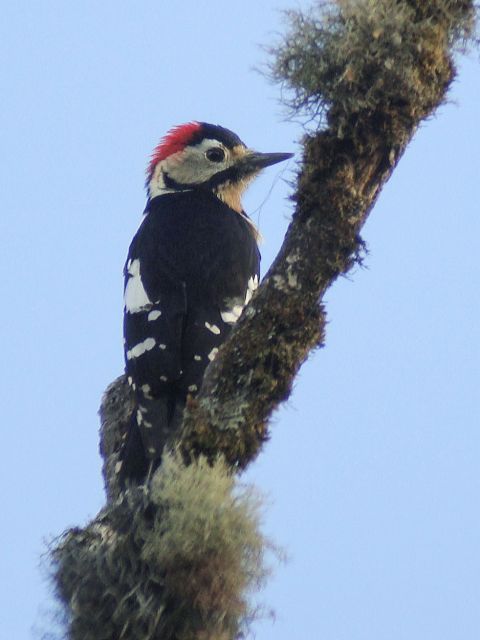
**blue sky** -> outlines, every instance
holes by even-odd
[[[96,413],[104,387],[123,369],[121,334],[123,261],[144,205],[144,171],[150,151],[169,127],[195,118],[224,125],[261,151],[298,151],[301,125],[285,120],[278,89],[253,70],[267,61],[260,45],[272,43],[283,24],[278,10],[289,3],[269,0],[258,3],[192,2],[19,2],[3,6],[0,45],[2,73],[0,177],[3,353],[0,382],[3,394],[2,463],[0,467],[3,508],[0,563],[0,615],[4,637],[26,640],[49,628],[50,593],[39,566],[45,539],[94,516],[103,503]],[[329,319],[326,348],[313,354],[298,377],[292,399],[273,417],[271,442],[246,475],[270,496],[264,529],[287,550],[290,560],[279,568],[262,597],[277,613],[277,620],[256,626],[258,640],[327,638],[331,640],[474,640],[480,627],[479,490],[480,277],[478,64],[472,57],[460,63],[460,78],[438,116],[422,126],[380,198],[363,233],[370,249],[366,267],[337,282],[326,296]],[[279,248],[292,210],[287,197],[295,163],[270,169],[250,189],[245,204],[263,234],[263,274]]]

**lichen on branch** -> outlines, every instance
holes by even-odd
[[[210,464],[202,457],[187,467],[178,454],[166,454],[149,490],[143,487],[130,490],[108,506],[84,529],[75,528],[65,532],[52,551],[53,567],[57,594],[65,606],[70,640],[126,639],[131,640],[224,640],[238,637],[259,613],[250,601],[250,594],[263,583],[269,572],[265,554],[277,552],[273,544],[260,533],[259,524],[264,504],[261,496],[250,487],[240,487],[221,458]]]
[[[472,2],[457,2],[450,0],[419,2],[404,0],[340,0],[336,2],[318,2],[315,8],[307,13],[288,11],[289,32],[274,53],[271,69],[272,77],[287,87],[286,102],[294,113],[303,112],[313,116],[321,116],[329,127],[341,136],[347,132],[354,116],[380,111],[392,114],[395,119],[401,111],[413,122],[420,120],[439,104],[439,94],[450,82],[453,69],[451,55],[454,49],[463,48],[472,37],[475,24],[475,14]]]
[[[207,371],[201,392],[187,413],[180,442],[186,456],[223,452],[231,466],[243,468],[255,457],[268,437],[268,420],[279,404],[289,396],[296,373],[312,349],[323,344],[326,320],[321,301],[326,289],[357,262],[363,246],[360,232],[381,191],[421,121],[432,115],[445,98],[456,72],[454,56],[475,34],[475,2],[464,0],[340,0],[336,2],[317,2],[310,12],[288,11],[289,31],[272,51],[271,76],[283,86],[290,112],[317,124],[318,129],[303,139],[303,155],[298,174],[294,214],[280,252],[236,328]]]
[[[443,102],[455,74],[455,52],[474,37],[475,7],[474,0],[340,0],[336,2],[317,2],[309,13],[288,12],[289,28],[271,63],[271,76],[283,85],[290,110],[309,120],[311,133],[305,136],[293,199],[295,210],[281,250],[235,328],[208,369],[198,397],[189,401],[181,431],[173,436],[171,446],[150,487],[121,492],[114,471],[133,401],[123,376],[113,383],[106,392],[101,411],[101,444],[108,501],[106,508],[85,528],[68,530],[52,552],[57,591],[66,608],[69,640],[121,639],[126,640],[235,640],[251,615],[247,595],[265,577],[264,552],[270,546],[258,530],[258,504],[248,493],[240,497],[234,491],[233,474],[253,461],[268,436],[268,422],[274,410],[289,396],[295,376],[311,350],[323,344],[326,320],[322,300],[327,288],[358,261],[362,251],[361,229],[417,126]]]

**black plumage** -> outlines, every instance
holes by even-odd
[[[167,438],[180,422],[187,394],[195,395],[200,388],[205,369],[231,330],[232,318],[238,315],[258,282],[260,257],[253,226],[244,214],[231,209],[211,191],[199,188],[156,196],[148,202],[145,217],[130,246],[125,270],[126,306],[124,317],[126,373],[135,392],[137,405],[124,451],[121,472],[123,476],[139,479],[146,474],[150,461],[158,461]],[[136,303],[128,310],[128,296]]]
[[[188,395],[194,396],[200,390],[206,368],[214,358],[258,285],[260,257],[256,229],[242,209],[241,196],[252,179],[264,168],[290,158],[290,153],[260,153],[248,148],[235,133],[217,125],[199,122],[190,122],[170,130],[155,149],[147,170],[148,200],[144,219],[131,243],[125,268],[125,298],[124,331],[126,371],[129,383],[135,395],[135,408],[117,469],[121,480],[142,481],[160,461],[165,444],[179,428]]]

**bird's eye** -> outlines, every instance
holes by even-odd
[[[225,152],[222,148],[218,147],[214,147],[206,151],[205,155],[207,159],[211,161],[216,163],[221,162],[225,159]]]

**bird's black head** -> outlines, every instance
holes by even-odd
[[[191,122],[174,128],[164,137],[154,151],[147,172],[147,186],[150,198],[167,193],[195,189],[206,189],[213,192],[230,207],[237,211],[242,212],[241,196],[251,180],[264,168],[292,157],[291,153],[258,153],[248,148],[234,132],[220,126],[199,122]]]

